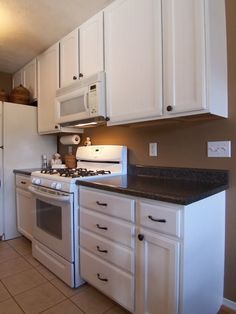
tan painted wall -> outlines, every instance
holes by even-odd
[[[7,92],[10,93],[12,86],[12,75],[8,73],[0,72],[0,90],[3,89]]]
[[[91,136],[93,144],[123,144],[128,146],[129,150],[129,163],[138,164],[164,166],[170,166],[230,169],[230,187],[227,192],[226,243],[225,288],[225,297],[236,302],[236,164],[235,160],[236,154],[236,57],[236,0],[226,0],[227,12],[228,54],[229,90],[229,119],[225,119],[214,121],[209,121],[190,123],[183,123],[166,126],[152,126],[135,128],[126,126],[109,128],[103,127],[87,130],[84,136]],[[207,158],[206,151],[206,143],[210,140],[232,140],[232,158],[219,158],[217,159]],[[159,154],[157,158],[153,157],[148,157],[148,142],[158,142],[158,146]]]

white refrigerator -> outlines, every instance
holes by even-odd
[[[57,139],[55,135],[46,135],[40,136],[37,132],[37,107],[4,102],[0,102],[0,236],[7,240],[19,236],[16,225],[16,212],[15,189],[15,177],[12,169],[17,169],[40,168],[42,161],[41,154],[46,154],[50,158],[57,150]]]

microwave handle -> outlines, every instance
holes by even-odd
[[[85,92],[84,95],[84,102],[86,110],[87,111],[89,111],[88,97],[88,92]]]

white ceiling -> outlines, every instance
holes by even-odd
[[[90,17],[111,3],[114,0],[0,0],[0,72],[14,73],[20,68],[42,52],[85,21]]]

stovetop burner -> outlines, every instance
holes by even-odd
[[[41,172],[43,174],[47,174],[52,175],[57,174],[62,177],[73,178],[84,177],[91,176],[102,175],[111,174],[111,171],[107,170],[90,170],[86,168],[79,168],[71,169],[67,168],[65,169],[42,169]]]

